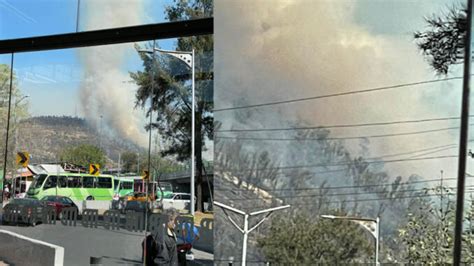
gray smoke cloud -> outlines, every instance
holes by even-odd
[[[434,74],[418,51],[410,33],[383,34],[372,31],[360,21],[360,1],[280,1],[216,1],[215,6],[215,35],[216,109],[234,106],[299,98],[435,79]],[[460,81],[395,89],[388,91],[338,97],[248,110],[251,119],[238,120],[232,111],[216,113],[216,120],[223,123],[222,128],[252,128],[289,126],[297,120],[312,125],[350,124],[378,121],[391,121],[459,115]],[[447,143],[457,142],[457,130],[424,135],[390,138],[371,139],[367,156],[377,156],[421,149]],[[451,123],[446,122],[400,125],[393,127],[366,127],[331,130],[333,136],[350,136],[407,132],[459,125],[458,121]],[[456,160],[442,160],[392,165],[387,165],[387,169],[406,176],[413,172],[433,177],[442,167],[448,175],[456,173]],[[418,21],[411,31],[420,30],[419,25],[423,25],[423,17],[432,13],[433,7],[424,9],[410,2],[397,2],[405,10],[417,9],[409,14],[412,21]],[[398,13],[396,4],[390,9],[385,9],[386,15],[377,14],[377,17],[386,16],[394,20],[404,21],[403,13]],[[288,165],[303,163],[285,159],[285,143],[279,143],[270,148],[280,151],[280,158]],[[361,153],[358,141],[347,141],[346,146],[356,154]],[[286,133],[267,133],[246,135],[258,137],[284,137]],[[457,150],[449,150],[429,156],[455,154]],[[368,9],[364,14],[370,20],[371,13]],[[411,28],[404,23],[404,30]]]
[[[130,79],[127,71],[123,69],[127,59],[136,54],[132,44],[113,45],[92,47],[78,49],[78,56],[84,69],[85,77],[82,82],[79,96],[81,103],[82,110],[87,120],[98,127],[107,128],[119,136],[131,140],[142,147],[146,146],[148,138],[143,128],[143,122],[144,114],[142,110],[135,110],[134,105],[136,85],[125,82]],[[93,30],[107,28],[128,26],[142,24],[144,15],[143,1],[124,1],[103,0],[97,1],[85,2],[82,8],[80,30]],[[99,120],[102,114],[102,121]]]

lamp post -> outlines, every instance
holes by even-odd
[[[325,215],[321,215],[322,219],[323,218],[334,220],[336,219],[353,221],[354,222],[360,225],[372,235],[375,239],[375,263],[376,265],[380,265],[379,260],[379,246],[380,228],[379,226],[380,222],[380,218],[378,217],[375,219],[369,218],[349,217],[343,216]]]
[[[236,228],[243,234],[242,253],[242,266],[246,266],[246,254],[247,250],[248,234],[254,230],[259,226],[275,211],[281,210],[291,207],[288,205],[266,209],[250,213],[245,212],[219,202],[214,201],[213,204],[222,208],[227,217]],[[243,228],[239,227],[233,219],[227,214],[226,209],[240,215],[244,216],[244,224]],[[252,216],[258,215],[261,214],[266,214],[263,219],[259,221],[256,225],[249,229],[249,217]]]
[[[191,194],[190,207],[190,211],[191,215],[194,215],[195,209],[195,204],[194,200],[195,192],[194,184],[195,174],[195,116],[195,52],[193,48],[191,52],[185,51],[175,51],[159,49],[153,46],[153,51],[145,50],[139,50],[139,52],[145,52],[154,54],[155,51],[172,56],[178,59],[187,65],[191,69],[192,73],[192,102],[191,137],[191,171],[190,190]]]
[[[178,59],[183,62],[191,69],[192,73],[192,108],[191,113],[192,111],[191,130],[191,171],[190,190],[191,194],[190,207],[190,214],[194,216],[195,210],[195,204],[194,200],[195,194],[195,186],[194,182],[195,178],[195,52],[193,48],[190,52],[177,51],[173,51],[165,50],[154,48],[154,51],[157,51],[161,53],[170,55]]]

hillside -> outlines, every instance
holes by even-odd
[[[26,151],[31,153],[31,163],[50,162],[56,162],[58,153],[63,149],[70,146],[86,143],[99,146],[99,142],[106,153],[109,161],[118,161],[119,154],[127,151],[144,152],[144,149],[127,140],[119,139],[115,137],[108,136],[104,133],[100,142],[100,135],[97,130],[90,126],[85,119],[74,117],[68,117],[43,116],[39,117],[33,117],[20,122],[17,133],[18,139],[15,140],[18,150]]]

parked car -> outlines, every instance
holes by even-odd
[[[162,203],[164,209],[167,209],[172,207],[178,210],[189,210],[190,206],[190,204],[191,194],[187,193],[175,193],[164,196]],[[195,201],[196,203],[196,197],[195,199],[194,203]]]
[[[70,198],[63,196],[56,196],[52,195],[54,196],[46,196],[41,199],[41,200],[45,205],[46,206],[50,206],[54,207],[56,214],[57,219],[61,219],[63,214],[62,215],[62,210],[65,208],[72,207],[76,209],[76,213],[79,210],[77,206]]]
[[[124,212],[131,211],[138,212],[142,212],[144,213],[146,208],[147,208],[147,203],[143,201],[133,200],[131,201],[127,201],[127,203],[124,209]],[[149,208],[147,209],[149,210],[151,209]]]
[[[131,192],[126,195],[125,196],[125,201],[140,201],[145,202],[146,200],[146,193],[142,192]],[[153,199],[151,194],[148,195],[149,201],[153,201],[155,199]]]
[[[44,206],[42,202],[36,199],[24,198],[18,198],[12,200],[6,205],[4,206],[3,211],[2,224],[25,224],[29,225],[34,226],[40,222],[42,218],[42,213]]]

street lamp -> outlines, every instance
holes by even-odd
[[[153,50],[139,50],[139,52],[145,52],[154,54],[155,51],[172,56],[178,59],[187,65],[191,69],[192,73],[192,111],[191,140],[191,173],[190,188],[191,192],[190,211],[191,215],[194,215],[195,209],[194,195],[195,195],[194,183],[195,175],[195,157],[194,159],[195,149],[195,52],[193,48],[191,52],[183,51],[174,51],[159,49],[153,46]]]
[[[376,219],[369,218],[349,217],[343,216],[325,215],[321,215],[322,219],[323,218],[334,220],[336,219],[353,221],[354,222],[360,225],[372,235],[375,239],[375,264],[379,266],[379,246],[380,228],[379,226],[380,220],[378,216]]]
[[[250,213],[245,212],[219,202],[214,201],[213,204],[222,208],[227,217],[236,228],[243,234],[242,255],[242,266],[246,266],[246,256],[247,246],[248,234],[254,230],[259,226],[275,211],[281,210],[291,207],[288,205],[266,209]],[[244,227],[240,228],[232,218],[227,214],[226,209],[233,212],[244,216]],[[249,224],[248,220],[250,216],[260,215],[258,214],[266,214],[263,219],[259,221],[256,225],[249,229]]]
[[[195,194],[195,186],[194,182],[195,176],[195,52],[193,48],[191,52],[173,51],[165,50],[154,48],[154,51],[157,51],[161,53],[170,55],[178,59],[183,62],[191,69],[192,73],[192,111],[191,109],[192,114],[191,139],[191,174],[190,187],[191,193],[190,208],[190,212],[194,217],[195,209],[195,204],[194,200]]]

